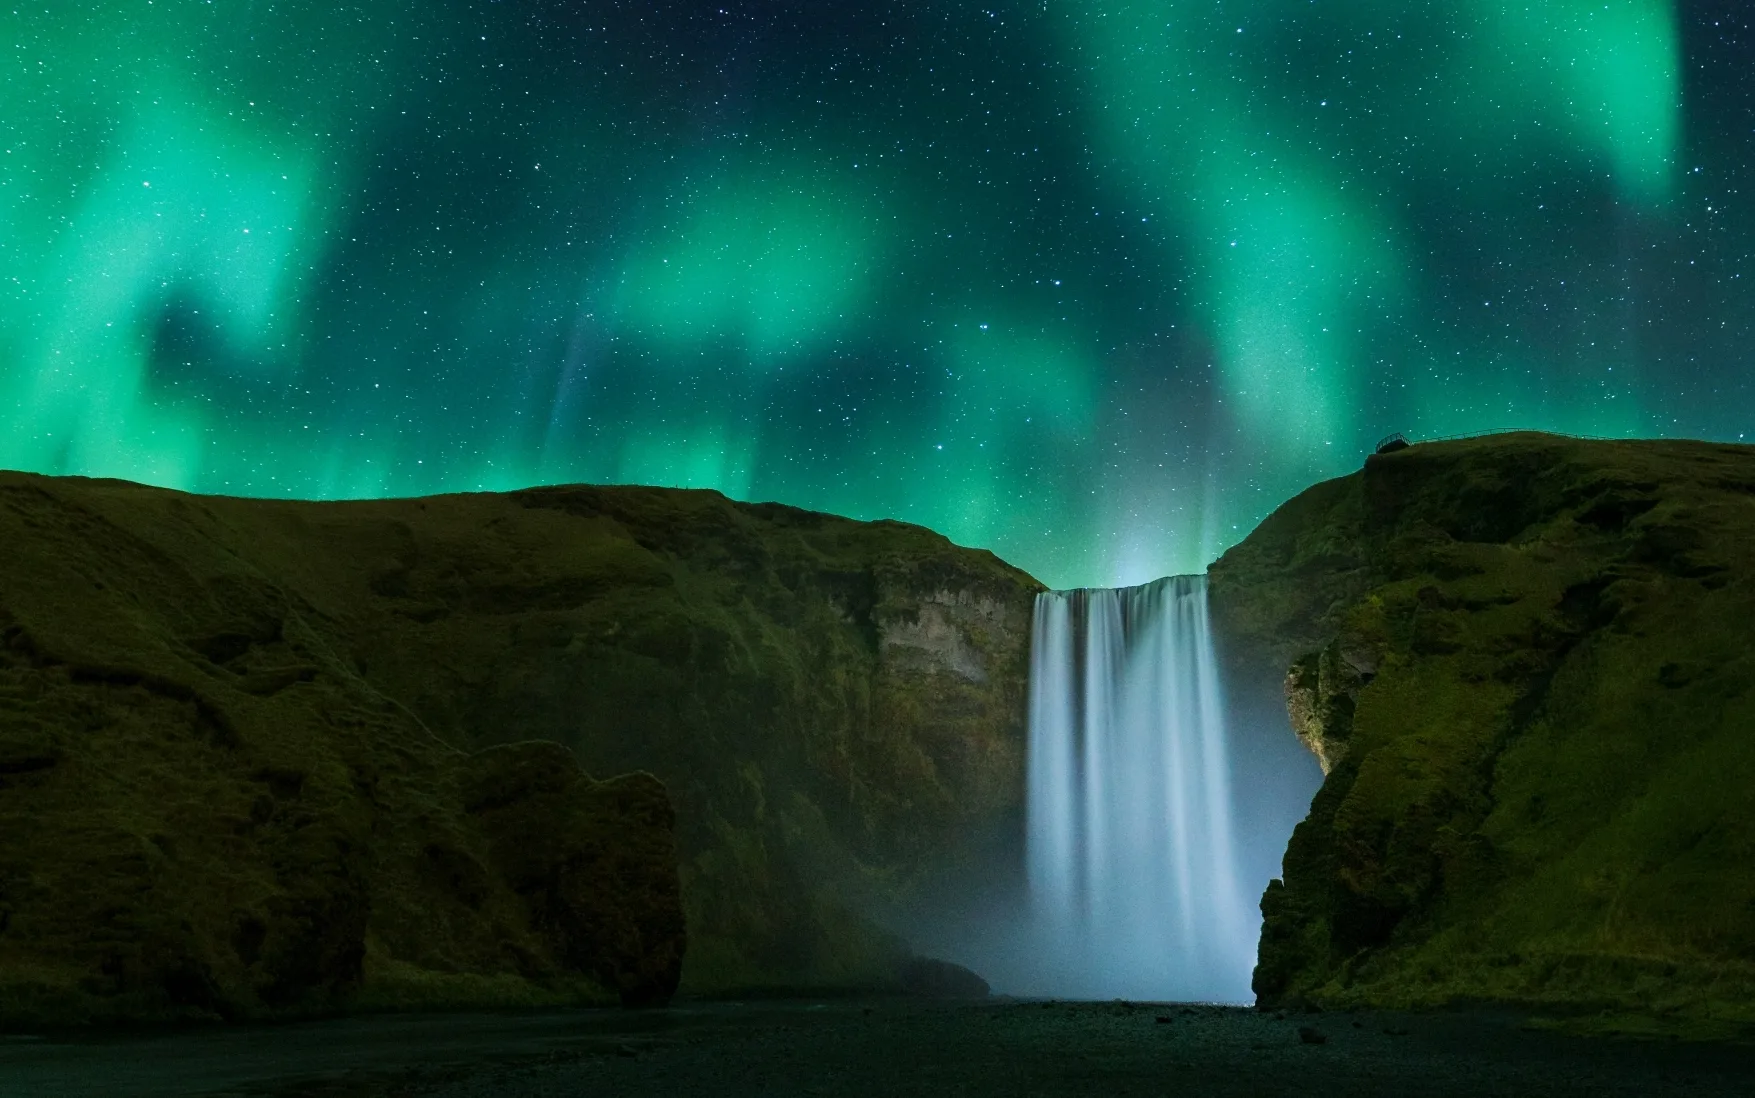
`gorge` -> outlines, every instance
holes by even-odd
[[[0,473],[0,1018],[7,1026],[140,1019],[291,1017],[342,1009],[606,1002],[900,988],[918,952],[974,966],[1003,991],[1070,996],[1250,1000],[1277,1007],[1433,1007],[1462,1001],[1644,1020],[1676,1031],[1746,1024],[1753,959],[1749,721],[1755,462],[1748,447],[1508,435],[1414,446],[1295,497],[1199,577],[1123,589],[1053,592],[996,558],[903,523],[864,523],[695,491],[575,486],[424,499],[315,504],[193,496],[122,483]]]

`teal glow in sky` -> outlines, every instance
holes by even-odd
[[[1134,582],[1201,567],[1274,506],[1315,479],[1347,472],[1389,430],[1427,437],[1508,427],[1736,439],[1755,431],[1750,348],[1755,339],[1755,35],[1745,4],[1650,0],[1310,0],[833,4],[561,0],[106,0],[0,13],[10,54],[0,58],[0,467],[130,478],[205,492],[328,497],[512,488],[547,481],[622,481],[697,486],[861,517],[910,519],[995,551],[1056,586]]]

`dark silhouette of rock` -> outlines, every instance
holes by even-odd
[[[898,975],[901,988],[911,995],[943,999],[975,999],[988,997],[991,988],[986,980],[964,966],[938,959],[915,957],[907,960],[900,966]]]

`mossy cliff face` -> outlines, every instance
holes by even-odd
[[[1755,640],[1755,449],[1682,442],[1593,443],[1530,434],[1408,448],[1369,459],[1362,473],[1315,487],[1285,506],[1211,569],[1215,615],[1234,659],[1284,676],[1289,712],[1300,736],[1323,760],[1328,774],[1261,905],[1266,918],[1254,986],[1263,1004],[1424,1005],[1467,1000],[1672,1014],[1697,1021],[1755,1019]]]
[[[864,523],[778,506],[734,504],[714,492],[568,487],[410,504],[355,504],[325,515],[304,536],[347,541],[360,607],[337,613],[338,627],[369,678],[453,742],[469,746],[534,735],[568,744],[590,772],[647,769],[664,780],[678,803],[683,882],[691,933],[684,985],[695,992],[889,982],[903,947],[869,916],[912,903],[925,885],[985,858],[1021,812],[1029,618],[1038,583],[986,553],[958,548],[929,530],[892,522]]]
[[[472,755],[435,737],[414,715],[358,675],[321,610],[299,591],[301,576],[276,575],[255,555],[246,504],[213,502],[130,486],[0,475],[0,1025],[205,1017],[275,1017],[368,1006],[663,1001],[676,987],[684,944],[672,807],[661,784],[646,774],[593,782],[557,744],[517,743]]]
[[[1021,811],[1024,684],[1033,580],[991,558],[904,524],[853,522],[781,507],[736,505],[711,492],[586,487],[416,500],[316,504],[195,497],[131,485],[0,473],[0,601],[9,659],[0,688],[0,813],[17,823],[0,832],[0,985],[118,1003],[129,994],[244,1013],[281,1004],[543,1001],[561,996],[660,999],[676,981],[683,943],[677,880],[689,927],[686,979],[695,990],[882,982],[904,949],[867,915],[912,899],[921,881],[981,858]],[[64,927],[66,961],[49,944],[51,922]],[[653,773],[601,783],[584,774]]]

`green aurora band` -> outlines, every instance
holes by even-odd
[[[127,478],[204,492],[324,498],[511,488],[559,481],[654,482],[926,525],[996,551],[1055,586],[1126,583],[1201,567],[1275,505],[1313,479],[1345,472],[1388,430],[1428,437],[1519,426],[1589,434],[1742,437],[1750,421],[1752,57],[1749,17],[1735,4],[1678,8],[1667,0],[1311,0],[837,4],[456,0],[97,0],[9,11],[0,82],[0,467]]]

